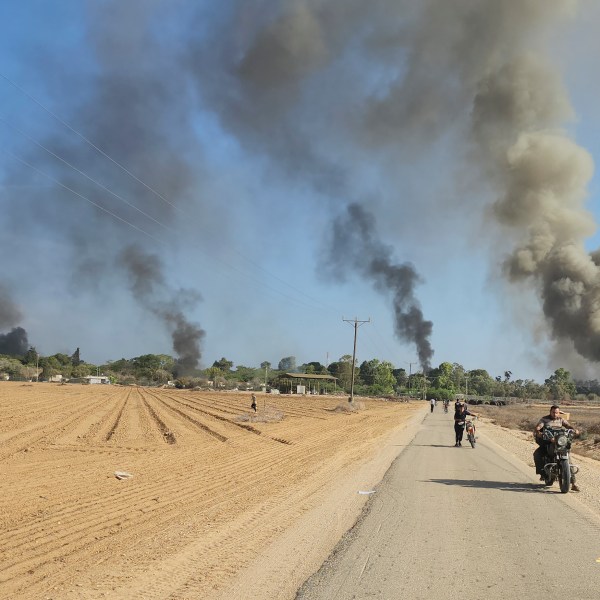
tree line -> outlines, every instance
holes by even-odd
[[[88,363],[81,359],[79,347],[70,355],[59,353],[49,356],[41,356],[32,346],[25,355],[19,357],[0,355],[0,374],[4,379],[49,381],[59,375],[64,379],[78,378],[99,374],[109,377],[114,384],[163,385],[171,382],[178,387],[212,387],[222,389],[235,389],[254,390],[277,385],[277,378],[284,373],[328,374],[336,378],[336,390],[349,392],[354,369],[355,394],[375,396],[409,395],[420,397],[452,398],[459,394],[479,396],[552,399],[561,400],[579,397],[595,400],[600,397],[600,383],[596,380],[574,380],[567,369],[559,368],[541,384],[529,379],[513,379],[511,370],[506,370],[500,375],[492,376],[484,369],[467,370],[458,363],[443,362],[426,374],[409,372],[404,368],[397,368],[390,362],[374,358],[352,366],[352,356],[346,355],[326,366],[317,361],[297,365],[295,356],[282,357],[275,369],[269,361],[263,361],[259,367],[236,365],[224,357],[213,362],[212,366],[182,375],[177,359],[165,354],[148,354],[128,359],[124,358],[99,365]]]

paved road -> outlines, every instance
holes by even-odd
[[[600,520],[577,501],[575,494],[560,495],[556,485],[549,490],[534,481],[534,472],[481,434],[475,449],[465,446],[455,449],[451,413],[445,414],[439,405],[433,414],[427,414],[416,436],[395,461],[366,508],[360,521],[342,540],[322,568],[298,591],[297,600],[397,599],[408,600],[504,600],[521,597],[531,600],[599,600],[600,590]]]

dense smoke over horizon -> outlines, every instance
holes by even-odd
[[[433,325],[431,321],[425,320],[419,303],[415,295],[415,286],[421,279],[411,264],[395,264],[391,258],[392,248],[384,245],[376,237],[375,218],[358,204],[350,204],[334,223],[331,242],[326,261],[333,276],[343,278],[349,270],[354,270],[371,282],[376,290],[391,294],[394,317],[394,331],[399,340],[415,345],[420,364],[425,373],[430,370],[433,353],[430,341]]]
[[[218,96],[223,120],[244,142],[267,150],[285,166],[292,160],[308,166],[327,146],[327,140],[301,156],[294,150],[307,134],[293,123],[300,116],[315,119],[303,106],[303,101],[323,80],[322,71],[336,81],[345,66],[344,59],[363,43],[364,58],[373,58],[387,82],[386,88],[353,97],[349,107],[335,103],[345,130],[334,134],[335,141],[350,140],[367,148],[418,152],[462,121],[465,165],[475,173],[480,170],[483,191],[492,189],[498,196],[491,213],[500,227],[509,227],[515,236],[507,246],[503,272],[509,280],[530,279],[540,298],[551,340],[570,340],[578,353],[589,360],[600,361],[600,270],[584,246],[584,240],[595,232],[596,223],[583,206],[593,169],[592,159],[561,128],[573,115],[558,72],[547,55],[545,33],[564,23],[578,4],[571,0],[519,0],[490,6],[489,2],[465,0],[423,2],[420,6],[383,0],[369,3],[367,16],[359,3],[332,3],[310,2],[278,3],[271,18],[259,17],[237,64],[222,64],[238,94]],[[291,135],[295,142],[282,149],[279,137]],[[353,261],[358,271],[368,275],[361,262]],[[397,214],[397,207],[388,206],[389,215]],[[328,168],[328,158],[322,158],[321,165]]]
[[[482,0],[372,0],[233,0],[222,8],[206,3],[132,0],[126,3],[114,1],[102,4],[85,3],[82,62],[40,76],[59,113],[112,160],[54,121],[38,138],[52,154],[22,139],[24,159],[39,171],[18,162],[4,172],[4,183],[20,192],[7,195],[5,233],[23,234],[32,228],[52,238],[71,276],[68,292],[76,299],[115,280],[114,261],[132,275],[131,286],[118,285],[171,332],[173,347],[188,369],[198,364],[205,330],[192,323],[200,292],[176,294],[164,276],[214,241],[241,253],[248,239],[266,255],[281,252],[266,236],[304,210],[319,227],[318,233],[336,232],[332,248],[344,247],[351,258],[341,266],[349,277],[351,270],[392,300],[397,339],[416,344],[422,366],[429,366],[436,340],[420,309],[425,299],[416,297],[417,270],[430,284],[444,268],[447,218],[450,213],[461,237],[485,217],[496,243],[489,253],[491,275],[522,283],[535,293],[548,337],[567,361],[569,348],[591,361],[600,361],[600,252],[588,253],[583,245],[597,227],[585,204],[594,162],[565,131],[574,114],[551,53],[552,37],[578,8],[577,0],[514,0],[492,3]],[[441,236],[408,242],[404,239],[415,218]],[[242,324],[246,308],[235,291],[226,290],[227,301],[238,300]],[[62,65],[61,56],[47,56],[47,64]],[[315,247],[309,260],[319,268]]]

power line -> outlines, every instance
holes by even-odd
[[[14,87],[70,131],[87,143],[91,147],[171,207],[186,217],[188,214],[134,174],[122,164],[114,159],[85,136],[49,109],[41,102],[1,72],[0,77]],[[268,271],[234,248],[232,248],[233,252],[258,270],[313,302],[333,312],[339,313],[340,311],[313,297]],[[24,133],[17,129],[20,133],[45,150],[112,195],[168,230],[174,231],[167,226],[155,219],[90,177]],[[277,291],[285,297],[290,297]],[[111,214],[109,210],[103,211]],[[1,119],[7,124],[6,119]]]
[[[97,203],[49,175],[45,173],[27,161],[6,150],[1,151],[21,163],[27,166],[44,177],[72,193],[100,210],[150,238],[160,244],[165,244],[165,242],[160,240],[151,234],[116,214]]]

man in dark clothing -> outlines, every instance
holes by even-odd
[[[457,404],[454,416],[454,426],[456,442],[455,441],[455,446],[461,446],[461,444],[465,427],[465,421],[467,416],[472,416],[477,417],[477,415],[468,411],[465,404],[462,403],[458,404]]]
[[[252,394],[251,397],[252,402],[251,403],[251,407],[254,412],[257,412],[257,405],[256,398],[255,394]]]
[[[560,417],[561,412],[559,406],[553,405],[550,410],[550,414],[545,416],[540,419],[534,430],[534,437],[538,447],[533,454],[536,471],[540,476],[540,480],[544,481],[544,465],[548,446],[548,442],[543,439],[542,431],[545,427],[556,428],[564,427],[566,429],[572,429],[576,435],[579,433],[567,420]],[[572,482],[571,491],[579,491],[578,487],[575,483],[574,477],[572,477]]]

